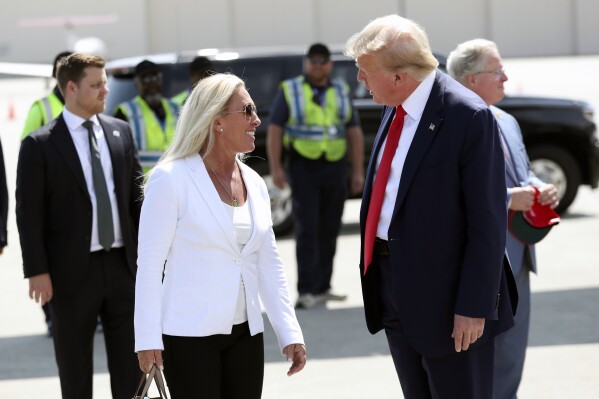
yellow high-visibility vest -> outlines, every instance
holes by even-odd
[[[295,151],[305,158],[314,160],[324,156],[327,161],[338,161],[344,157],[347,149],[345,124],[351,119],[352,111],[349,93],[349,85],[339,80],[333,80],[331,85],[326,90],[324,97],[324,102],[322,106],[314,101],[312,88],[302,75],[281,83],[289,111],[289,117],[285,126],[284,141],[286,146],[292,146]]]

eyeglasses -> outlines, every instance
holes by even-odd
[[[244,113],[247,119],[251,119],[254,114],[257,115],[257,109],[255,105],[251,103],[246,104],[245,103],[244,110],[226,112],[226,114],[237,113]]]
[[[318,65],[324,65],[328,63],[329,62],[329,58],[317,57],[309,57],[308,59],[311,64]]]
[[[506,73],[506,72],[503,68],[495,71],[480,71],[475,73],[475,75],[480,74],[493,74],[497,76],[495,77],[501,77],[505,75]]]

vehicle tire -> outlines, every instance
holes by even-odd
[[[563,212],[572,204],[576,196],[578,188],[581,183],[581,174],[579,166],[573,156],[568,152],[556,146],[550,145],[545,145],[534,147],[528,152],[531,163],[531,169],[543,182],[552,184],[557,188],[560,202],[556,210],[559,214]]]
[[[263,178],[267,186],[270,198],[273,227],[274,233],[279,236],[289,234],[293,229],[292,206],[292,195],[291,188],[287,185],[285,188],[281,189],[274,185],[270,175],[264,175]]]

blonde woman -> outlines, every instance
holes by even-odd
[[[255,150],[255,132],[260,123],[255,106],[242,80],[232,74],[215,74],[197,84],[183,107],[173,142],[148,178],[140,223],[135,313],[135,346],[142,371],[148,372],[154,363],[162,367],[173,399],[199,396],[203,398],[261,398],[264,364],[263,325],[260,298],[277,336],[282,353],[292,362],[288,375],[301,371],[307,359],[302,333],[289,298],[285,272],[277,250],[272,226],[268,193],[264,182],[257,173],[240,161],[239,155]]]

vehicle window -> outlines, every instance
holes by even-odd
[[[218,63],[217,68],[219,72],[229,72],[238,76],[243,79],[253,100],[260,111],[267,112],[278,89],[279,82],[285,78],[285,70],[281,67],[281,63],[273,59],[265,59],[259,60],[255,59],[245,60],[241,59]]]
[[[351,94],[355,100],[356,99],[370,98],[370,94],[366,89],[363,83],[356,81],[358,71],[353,61],[349,60],[343,60],[341,61],[335,61],[332,74],[333,78],[340,79],[344,80],[350,87]]]

